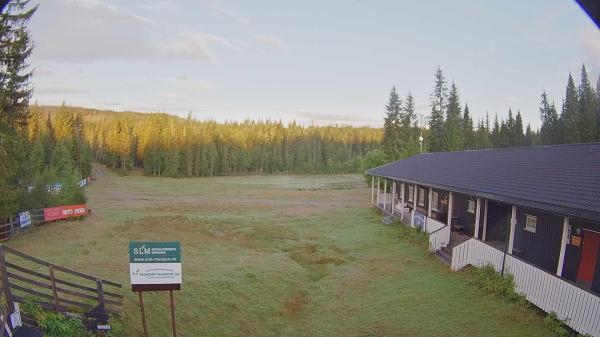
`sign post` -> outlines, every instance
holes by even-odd
[[[169,291],[170,295],[171,313],[173,336],[177,337],[176,330],[174,297],[173,296],[173,290],[180,290],[182,281],[181,264],[181,251],[179,242],[129,242],[130,275],[132,291],[138,292],[142,317],[142,322],[144,330],[144,337],[148,336],[142,292],[147,291]]]

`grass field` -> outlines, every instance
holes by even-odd
[[[175,179],[149,178],[138,175],[119,177],[100,167],[96,167],[97,179],[88,189],[89,205],[94,213],[83,221],[53,223],[35,229],[7,243],[11,247],[71,268],[124,283],[127,297],[124,308],[129,336],[141,336],[141,327],[137,297],[129,291],[127,244],[131,240],[178,240],[182,243],[184,287],[176,295],[179,336],[551,336],[537,311],[502,302],[478,292],[466,283],[468,275],[454,272],[415,244],[398,237],[398,228],[382,225],[370,204],[370,189],[365,187],[348,190],[312,190],[324,182],[361,181],[362,177],[354,175],[330,176],[263,176]],[[170,336],[168,293],[145,295],[150,336]]]

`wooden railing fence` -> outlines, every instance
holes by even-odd
[[[566,324],[578,332],[596,337],[600,337],[600,296],[583,289],[564,279],[530,264],[514,256],[510,255],[479,240],[472,238],[453,248],[451,270],[458,270],[470,264],[477,267],[492,266],[496,271],[500,272],[504,263],[505,273],[512,274],[515,285],[515,291],[522,294],[532,303],[546,312],[555,312],[559,319],[566,321]]]
[[[98,314],[103,315],[120,312],[124,297],[120,292],[121,284],[72,270],[28,255],[4,245],[0,245],[0,269],[2,281],[2,288],[8,307],[11,311],[15,302],[22,303],[28,300],[34,301],[45,309],[60,312],[72,312],[87,313],[93,311]]]

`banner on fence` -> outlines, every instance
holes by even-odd
[[[130,278],[133,291],[150,291],[173,290],[180,290],[182,281],[180,242],[129,242]]]
[[[87,208],[85,204],[81,205],[76,205],[62,206],[50,208],[44,208],[44,221],[49,221],[65,219],[73,217],[79,217],[87,215]]]
[[[19,217],[20,227],[23,228],[27,227],[27,226],[31,225],[31,216],[29,211],[27,211],[19,213]]]
[[[419,212],[415,211],[414,214],[414,226],[423,230],[425,229],[426,221],[426,216],[423,214]]]

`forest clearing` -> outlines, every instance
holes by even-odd
[[[120,177],[103,166],[95,165],[93,169],[97,179],[88,189],[88,204],[93,213],[83,221],[56,222],[37,227],[7,243],[11,247],[73,269],[121,282],[125,296],[124,318],[128,336],[142,336],[137,295],[129,290],[127,245],[130,240],[179,240],[182,246],[183,280],[182,290],[175,293],[179,336],[186,336],[544,336],[552,335],[542,323],[543,316],[536,311],[505,303],[493,297],[483,296],[468,283],[468,273],[452,273],[446,266],[415,243],[398,237],[398,226],[384,226],[369,202],[368,187],[348,189],[319,189],[337,182],[353,182],[352,187],[364,181],[361,175],[272,176],[249,176],[182,179],[144,177],[136,171],[127,177]],[[170,332],[168,298],[166,293],[147,293],[145,299],[150,336],[163,336]],[[436,324],[425,324],[432,317],[438,317]]]

